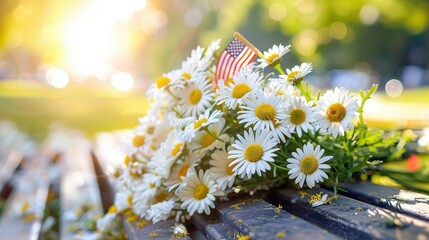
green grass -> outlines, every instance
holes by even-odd
[[[129,95],[118,92],[113,89],[104,90],[89,86],[70,86],[64,89],[56,89],[32,82],[8,81],[0,82],[0,119],[6,119],[14,121],[20,129],[28,133],[33,136],[42,138],[47,132],[51,123],[61,123],[66,126],[81,129],[90,136],[100,131],[106,131],[131,128],[137,125],[137,118],[144,115],[148,107],[148,102],[142,94],[133,94]]]
[[[429,107],[429,87],[421,87],[423,88],[409,89],[405,90],[399,97],[391,97],[386,94],[377,94],[377,96],[379,96],[381,100],[392,103],[402,103],[411,104],[424,105]]]

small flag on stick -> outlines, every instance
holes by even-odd
[[[236,32],[233,39],[222,53],[218,61],[216,69],[216,84],[221,78],[225,81],[234,76],[235,73],[252,62],[255,59],[256,55],[263,56],[257,48],[253,46],[250,42],[237,32]]]

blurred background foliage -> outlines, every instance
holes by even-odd
[[[429,2],[425,0],[357,0],[353,1],[331,0],[318,1],[314,0],[238,0],[234,1],[220,0],[201,1],[193,0],[73,0],[66,1],[44,0],[1,0],[0,13],[0,117],[14,120],[25,130],[38,134],[43,134],[51,122],[60,121],[91,133],[98,131],[133,127],[137,122],[137,117],[143,115],[148,105],[143,96],[148,85],[164,72],[179,67],[182,60],[198,45],[208,45],[213,39],[222,38],[222,50],[231,39],[233,32],[239,31],[263,52],[274,44],[292,44],[292,53],[285,56],[283,67],[290,67],[302,61],[311,61],[315,66],[315,71],[310,80],[319,88],[341,85],[354,89],[367,87],[372,83],[380,83],[380,90],[388,89],[386,83],[393,79],[399,79],[400,85],[393,85],[394,89],[407,89],[429,85]],[[405,94],[404,101],[427,106],[429,90],[425,90],[418,98],[411,94]],[[380,97],[385,101],[393,99]],[[429,113],[422,113],[424,119]]]

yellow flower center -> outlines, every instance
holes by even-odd
[[[115,178],[119,178],[119,177],[122,173],[119,169],[115,169],[113,175]]]
[[[133,138],[132,142],[135,147],[139,147],[143,145],[145,140],[145,137],[141,135],[137,135]]]
[[[303,123],[305,121],[306,117],[306,115],[304,111],[300,109],[294,109],[290,114],[290,122],[295,125],[299,125]]]
[[[149,186],[149,188],[154,189],[156,187],[155,183],[150,183]]]
[[[269,62],[271,64],[275,62],[277,60],[278,60],[279,55],[276,53],[274,53],[272,54],[266,58],[267,62]]]
[[[114,205],[113,205],[108,209],[108,213],[111,214],[117,213],[118,210],[116,206]]]
[[[200,128],[202,125],[203,124],[207,122],[208,120],[207,118],[203,118],[198,120],[194,123],[194,130]]]
[[[181,182],[181,177],[185,177],[188,171],[189,167],[189,166],[190,165],[186,164],[182,166],[178,173],[178,177]]]
[[[202,92],[198,89],[196,89],[192,91],[189,96],[189,101],[190,99],[191,104],[195,105],[198,104],[201,99],[202,95]]]
[[[131,161],[131,159],[127,154],[124,159],[124,165],[128,166],[128,165]]]
[[[235,98],[241,98],[246,94],[251,91],[251,89],[247,84],[243,83],[239,84],[237,84],[234,88],[232,92],[232,97]]]
[[[158,193],[155,197],[156,202],[161,202],[163,201],[169,196],[167,192],[163,191],[162,191]]]
[[[291,72],[287,75],[287,79],[290,81],[291,81],[296,78],[294,77],[301,72],[299,71],[294,71],[292,72]]]
[[[158,89],[159,89],[165,86],[169,83],[170,83],[171,80],[167,77],[161,77],[156,80],[156,85]]]
[[[191,77],[192,77],[190,73],[184,72],[186,73],[182,73],[182,77],[187,80],[191,79]]]
[[[154,126],[150,126],[149,128],[148,126],[147,133],[151,135],[154,133],[155,129],[155,127]]]
[[[310,155],[303,158],[300,164],[300,168],[303,173],[307,174],[311,174],[315,172],[318,168],[318,164],[319,165],[317,160],[314,156]]]
[[[207,147],[211,145],[212,143],[216,141],[216,138],[207,133],[205,133],[202,137],[200,143],[203,147]]]
[[[265,103],[261,103],[263,104],[258,105],[255,110],[256,116],[262,120],[272,120],[275,118],[276,112],[275,108],[270,104]]]
[[[175,156],[180,152],[181,148],[184,144],[182,143],[177,143],[173,148],[171,151],[171,155],[174,156]]]
[[[346,114],[346,108],[340,103],[336,103],[331,105],[330,105],[326,111],[326,116],[329,121],[334,122],[341,122],[344,118]]]
[[[127,203],[131,206],[133,205],[133,194],[130,194],[127,199]]]
[[[234,173],[233,168],[238,164],[231,164],[233,165],[229,165],[227,169],[227,174],[229,175],[233,175],[235,172]]]
[[[30,206],[31,205],[27,202],[26,202],[22,204],[21,208],[21,212],[25,213],[29,208]]]
[[[209,189],[205,184],[201,184],[197,186],[196,186],[194,190],[194,195],[195,199],[200,200],[204,199],[207,195],[209,191]]]
[[[256,162],[260,160],[263,155],[264,151],[264,150],[261,145],[257,144],[251,144],[247,146],[244,152],[244,155],[247,161],[248,160],[250,162]]]

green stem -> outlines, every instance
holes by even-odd
[[[281,67],[280,63],[278,65],[277,63],[274,67],[274,69],[276,69],[279,73],[279,74],[283,75],[287,75],[286,74]]]
[[[295,86],[300,90],[300,91],[302,95],[306,98],[307,101],[311,101],[312,99],[308,91],[306,91],[303,87],[302,81],[300,82]]]
[[[273,162],[269,162],[269,164],[277,168],[287,171],[291,170],[290,169],[283,167],[282,167],[278,165]]]

